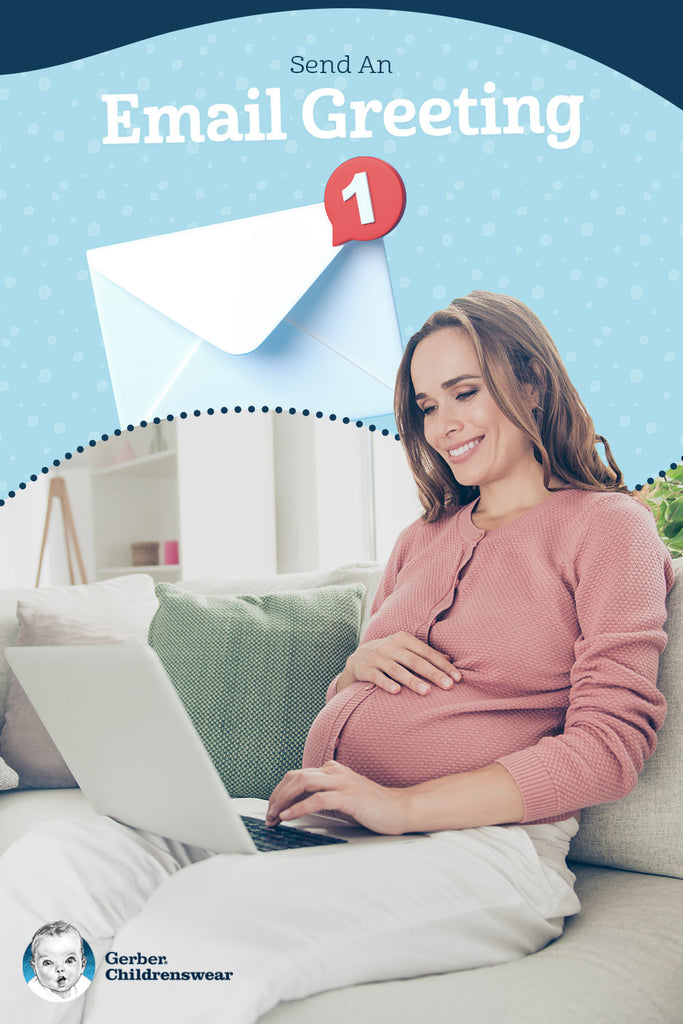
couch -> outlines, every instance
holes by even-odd
[[[660,663],[659,684],[670,706],[655,754],[646,764],[636,790],[618,803],[584,810],[581,828],[571,846],[570,863],[583,909],[568,921],[563,936],[536,954],[506,965],[402,981],[360,985],[279,1005],[263,1018],[264,1024],[345,1024],[350,1019],[397,1024],[427,1019],[436,1024],[457,1019],[476,1024],[575,1024],[681,1024],[683,1018],[683,707],[681,679],[683,652],[683,586],[679,559],[676,582],[667,602],[669,643]],[[0,590],[0,648],[16,643],[99,642],[102,621],[117,640],[144,639],[158,600],[150,577],[141,575],[84,587],[42,588],[38,591]],[[50,788],[16,788],[11,738],[5,725],[0,738],[0,820],[0,851],[35,825],[61,816],[89,816],[94,814],[77,787],[63,788],[59,772],[45,780]],[[224,595],[262,595],[338,587],[346,593],[354,583],[359,600],[357,628],[361,630],[382,571],[380,565],[364,563],[331,571],[223,581],[207,579],[184,582],[176,589],[193,596],[201,607]],[[0,651],[0,718],[3,722],[8,688],[15,687]],[[19,743],[26,757],[42,742],[21,737]]]

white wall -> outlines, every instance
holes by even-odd
[[[317,482],[315,468],[315,441],[310,421],[301,415],[274,414],[270,416],[273,431],[276,517],[277,572],[303,571],[318,568],[319,536],[317,506]]]
[[[177,421],[178,477],[180,489],[180,516],[181,560],[184,579],[202,576],[244,576],[277,572],[273,435],[270,418],[262,414],[244,413],[195,417]]]
[[[93,506],[90,469],[114,460],[116,452],[114,441],[97,447],[59,467],[67,486],[89,581],[95,580],[94,514],[98,516],[98,545],[111,540],[111,560],[130,561],[127,543],[116,555],[116,538],[131,535],[123,529],[125,517],[136,516],[134,539],[171,539],[176,530],[181,540],[182,576],[187,579],[200,576],[228,577],[327,568],[349,562],[386,559],[400,530],[422,512],[400,444],[392,437],[335,421],[286,414],[241,413],[179,419],[167,427],[169,448],[176,444],[180,501],[174,477],[150,483],[150,497],[125,501],[126,474],[111,476],[111,489],[107,491],[108,477],[98,476],[97,501]],[[48,475],[35,482],[0,509],[0,586],[34,586],[47,502]],[[69,582],[61,517],[55,501],[41,583],[55,585]],[[115,443],[129,442],[139,457],[148,453],[152,435],[150,429],[135,431]]]
[[[418,498],[416,485],[411,474],[401,445],[393,435],[385,437],[376,431],[372,436],[376,554],[376,559],[385,563],[400,531],[422,514],[423,510]]]
[[[276,479],[277,535],[277,564],[279,572],[332,567],[351,562],[386,559],[400,530],[414,520],[421,512],[414,483],[400,445],[393,436],[385,437],[340,421],[320,420],[283,414],[273,418]]]
[[[318,545],[318,568],[329,568],[350,562],[375,560],[375,550],[372,489],[371,435],[368,431],[337,421],[321,420],[314,425],[315,449],[315,469],[317,485]]]
[[[28,485],[25,491],[20,491],[14,499],[9,499],[0,510],[0,587],[31,587],[35,585],[47,509],[49,481],[55,473],[51,472]],[[68,494],[88,581],[94,580],[94,558],[92,536],[92,520],[89,514],[90,498],[90,475],[85,466],[64,474]],[[68,584],[70,579],[60,501],[53,500],[48,533],[40,580],[42,586]],[[77,561],[73,556],[72,561],[76,583],[81,582]]]
[[[4,506],[0,508],[0,586],[5,587],[33,587],[35,583],[47,498],[47,478],[41,477],[37,482],[30,484],[25,492],[19,492],[15,498],[7,500]]]

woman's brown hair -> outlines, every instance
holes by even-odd
[[[606,440],[595,432],[593,422],[569,377],[552,338],[538,317],[523,303],[509,296],[476,290],[464,298],[456,299],[445,309],[434,312],[409,341],[398,369],[394,405],[397,426],[419,493],[426,521],[432,522],[477,498],[478,488],[458,485],[447,462],[424,440],[423,417],[417,405],[410,372],[413,353],[420,342],[435,330],[452,327],[463,331],[473,343],[487,390],[504,415],[530,438],[536,458],[543,468],[544,486],[549,489],[551,472],[568,486],[589,490],[629,492]],[[602,442],[607,464],[602,461],[595,447]],[[537,404],[532,408],[529,400],[530,389],[534,390]]]

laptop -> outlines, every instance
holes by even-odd
[[[272,828],[265,828],[266,800],[231,799],[154,649],[141,644],[6,647],[7,660],[94,811],[127,825],[218,853],[252,853],[315,846],[332,848],[340,842],[410,841],[416,836],[383,836],[327,815],[308,815]]]

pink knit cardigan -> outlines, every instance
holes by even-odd
[[[658,659],[665,645],[665,599],[674,579],[670,558],[657,534],[651,513],[629,495],[569,489],[553,493],[542,503],[494,531],[484,532],[472,523],[473,504],[430,525],[419,519],[402,532],[393,550],[377,594],[363,642],[406,630],[451,657],[464,679],[445,692],[436,687],[425,697],[404,688],[395,696],[366,683],[353,684],[337,695],[333,681],[326,705],[311,727],[304,753],[304,766],[319,766],[331,757],[381,784],[401,787],[499,762],[514,776],[524,799],[524,823],[557,821],[588,805],[619,799],[634,787],[645,759],[653,753],[666,704],[656,687]]]

